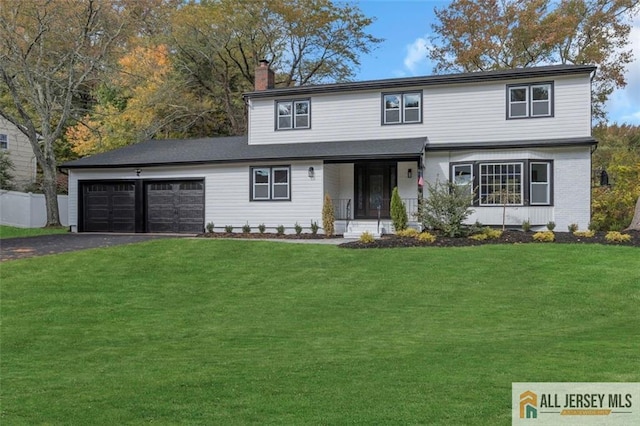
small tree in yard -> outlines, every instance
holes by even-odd
[[[323,227],[325,235],[330,236],[334,235],[334,223],[335,219],[333,206],[332,201],[330,195],[326,192],[323,205],[322,214]]]
[[[440,231],[451,237],[457,237],[463,235],[463,222],[473,211],[470,206],[473,200],[473,191],[469,191],[467,187],[455,184],[449,181],[443,182],[437,181],[433,185],[426,181],[426,185],[428,196],[423,199],[420,211],[420,219],[424,227]]]
[[[407,224],[408,222],[406,208],[400,197],[399,192],[397,187],[394,187],[392,192],[391,205],[391,217],[395,231],[401,231],[407,228]]]
[[[632,220],[630,225],[624,230],[626,231],[633,230],[640,231],[640,197],[638,197],[638,199],[636,203],[635,212]]]
[[[0,151],[0,189],[10,190],[13,189],[13,184],[12,182],[14,178],[12,171],[15,169],[12,161],[7,151]]]

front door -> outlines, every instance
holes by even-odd
[[[390,218],[390,201],[392,189],[396,184],[396,176],[397,164],[395,163],[355,163],[355,217],[358,219],[365,219]]]

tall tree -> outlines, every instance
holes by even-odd
[[[120,15],[124,10],[119,7],[116,0],[0,0],[0,42],[2,49],[0,56],[0,92],[3,99],[10,98],[12,106],[2,106],[2,112],[10,121],[24,129],[29,139],[36,159],[43,172],[43,188],[47,209],[47,226],[55,226],[60,224],[56,190],[57,162],[54,147],[72,118],[82,116],[86,110],[88,90],[95,85],[96,76],[106,65],[106,59],[118,40],[124,35],[124,25]]]
[[[228,134],[243,134],[246,128],[244,105],[240,94],[253,89],[254,69],[260,59],[267,58],[277,73],[277,86],[301,85],[329,81],[345,81],[353,76],[361,55],[370,52],[380,40],[367,33],[365,29],[373,21],[352,5],[335,3],[330,0],[219,0],[195,2],[184,6],[174,14],[169,44],[176,51],[175,64],[193,91],[206,94],[215,100],[228,120]]]
[[[448,7],[434,10],[438,21],[431,26],[435,34],[431,39],[430,59],[436,63],[435,71],[439,73],[460,71],[469,72],[555,64],[596,64],[599,68],[593,83],[593,106],[594,118],[601,121],[606,118],[604,104],[614,89],[624,87],[626,83],[624,73],[627,65],[633,58],[629,45],[630,21],[640,8],[638,0],[454,0]]]

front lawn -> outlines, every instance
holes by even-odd
[[[69,231],[67,227],[23,228],[14,227],[10,226],[0,225],[0,239],[22,237],[26,237],[44,235],[65,233]]]
[[[554,244],[494,245],[476,247],[349,250],[331,246],[202,239],[168,240],[1,263],[1,423],[6,424],[122,424],[126,423],[269,424],[510,424],[511,382],[578,381],[617,382],[640,381],[640,255],[635,247]]]

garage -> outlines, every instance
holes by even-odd
[[[134,181],[97,181],[81,183],[81,200],[79,204],[81,208],[79,230],[85,232],[119,232],[126,233],[137,232],[160,233],[199,233],[204,231],[204,180],[136,180]]]
[[[146,225],[145,230],[152,233],[199,233],[204,231],[204,185],[202,181],[165,181],[163,182],[145,182],[146,213],[145,218]]]
[[[85,183],[82,188],[82,205],[83,209],[82,220],[82,230],[88,232],[135,232],[136,217],[135,186],[134,182],[96,182],[92,183]]]

